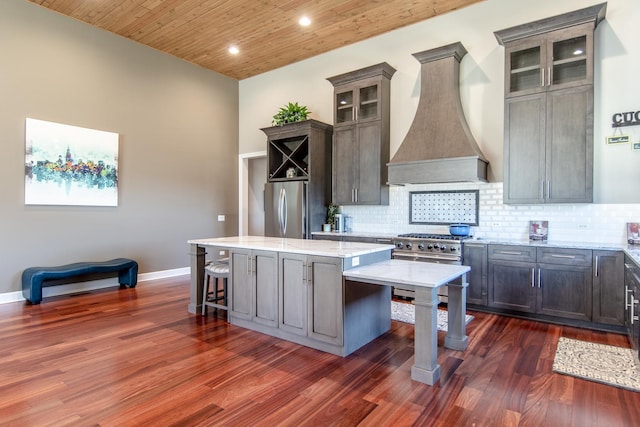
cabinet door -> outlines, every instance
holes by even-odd
[[[277,257],[277,253],[272,251],[253,251],[253,256],[252,260],[253,268],[253,300],[255,305],[253,308],[253,320],[254,322],[276,327],[278,326],[278,277],[277,270],[278,264]]]
[[[335,108],[334,113],[334,126],[349,125],[355,123],[356,117],[356,108],[357,104],[356,93],[356,87],[353,85],[350,85],[339,88],[341,89],[336,89],[334,103]]]
[[[229,284],[232,285],[228,287],[229,295],[228,302],[229,308],[229,316],[251,321],[252,315],[252,297],[253,281],[251,254],[251,250],[234,249],[229,251],[230,273]]]
[[[593,251],[593,305],[592,318],[594,322],[615,325],[624,325],[624,314],[625,310],[624,303],[625,294],[624,283],[624,254],[619,251]]]
[[[533,313],[535,312],[535,293],[536,289],[534,286],[535,264],[531,263],[500,261],[489,261],[488,292],[488,305],[492,307],[519,311]]]
[[[308,333],[309,337],[322,341],[340,345],[343,343],[343,284],[341,259],[315,256],[309,256],[308,261],[308,269],[307,278],[309,283],[308,318],[309,329]]]
[[[547,57],[545,40],[541,37],[534,37],[509,44],[505,49],[505,94],[507,97],[512,96],[519,96],[544,91],[545,89],[546,79],[544,74],[546,70],[545,58]]]
[[[378,78],[373,80],[364,81],[356,89],[358,108],[356,114],[357,123],[364,123],[368,121],[377,120],[380,118],[380,110],[381,106],[380,97],[381,92],[380,81]]]
[[[363,124],[358,124],[356,128],[357,136],[357,161],[353,163],[358,166],[354,171],[356,179],[355,198],[354,202],[357,204],[380,204],[381,202],[381,165],[381,153],[380,146],[381,142],[380,127],[380,121],[376,121]]]
[[[463,265],[471,266],[471,270],[468,274],[467,303],[485,306],[487,305],[487,245],[481,244],[475,244],[463,243]]]
[[[551,32],[547,35],[548,45],[545,62],[547,67],[546,76],[546,84],[551,90],[561,89],[593,83],[593,24],[585,24]]]
[[[583,86],[581,87],[549,92],[547,96],[546,156],[546,181],[545,198],[547,203],[569,203],[592,202],[593,192],[593,86]]]
[[[279,288],[279,327],[283,330],[305,336],[307,335],[307,307],[308,293],[306,256],[297,254],[279,253],[278,257],[279,269],[279,278],[278,282]]]
[[[546,94],[538,94],[506,99],[505,104],[504,177],[504,202],[513,204],[522,203],[543,203],[545,174],[545,128]]]
[[[333,165],[332,172],[332,201],[338,205],[353,204],[354,200],[355,178],[356,171],[355,168],[358,154],[355,148],[356,140],[356,127],[343,127],[334,129],[333,153],[332,158]]]
[[[538,290],[537,303],[537,313],[580,320],[590,321],[592,309],[592,267],[556,264],[539,264],[537,273],[536,286]]]

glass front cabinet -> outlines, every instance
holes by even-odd
[[[381,90],[379,80],[375,81],[370,81],[360,85],[356,84],[350,85],[335,94],[335,110],[334,125],[338,126],[379,119],[380,115],[380,104],[379,99]]]
[[[593,83],[593,24],[584,24],[577,26],[551,32],[509,44],[505,48],[506,73],[505,78],[505,95],[510,96],[518,96],[533,93],[578,86]]]

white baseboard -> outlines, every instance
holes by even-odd
[[[117,277],[112,278],[67,284],[63,285],[47,287],[42,287],[43,297],[55,296],[76,293],[105,288],[119,286]],[[138,274],[138,283],[158,279],[174,277],[190,274],[190,267],[184,267],[175,269]],[[17,292],[0,293],[0,304],[15,302],[26,301],[22,294],[22,290]]]

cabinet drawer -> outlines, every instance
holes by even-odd
[[[536,262],[536,247],[509,245],[492,245],[487,246],[489,247],[488,258],[491,260],[508,260],[513,261]]]
[[[555,248],[539,248],[537,250],[537,261],[541,263],[569,265],[584,266],[592,266],[592,251],[587,249]]]

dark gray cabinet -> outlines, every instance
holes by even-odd
[[[261,129],[267,136],[267,182],[305,181],[308,201],[307,224],[306,228],[307,232],[321,230],[326,218],[327,206],[331,200],[331,176],[330,172],[331,164],[333,127],[328,124],[315,120],[310,119],[281,126],[274,126]]]
[[[248,250],[240,249],[232,249],[229,254],[230,262],[230,282],[234,284],[229,289],[229,315],[239,319],[247,320],[272,327],[278,326],[278,294],[277,253],[269,251]]]
[[[505,46],[505,119],[504,162],[504,202],[514,204],[593,202],[593,47],[594,30],[605,15],[606,3],[496,32],[499,43]]]
[[[342,266],[340,258],[314,256],[286,253],[279,253],[279,292],[281,296],[279,303],[280,321],[278,327],[285,331],[332,344],[343,345],[343,319]]]
[[[396,70],[385,62],[348,73],[328,78],[334,87],[334,121],[332,179],[332,202],[341,205],[373,205],[388,204],[387,168],[386,164],[389,160],[389,134],[390,108],[389,104],[390,80]]]
[[[593,250],[593,321],[600,323],[620,326],[624,325],[624,301],[625,296],[624,285],[624,253],[620,251],[600,250]]]
[[[640,332],[640,319],[638,315],[640,294],[640,268],[632,260],[625,256],[624,267],[625,299],[625,326],[631,346],[634,350],[638,351]]]
[[[463,243],[463,265],[471,266],[471,270],[468,274],[467,303],[482,306],[487,306],[487,245],[483,244],[469,243]]]
[[[580,320],[591,321],[592,313],[592,250],[502,245],[489,245],[488,262],[488,306],[497,308]]]

